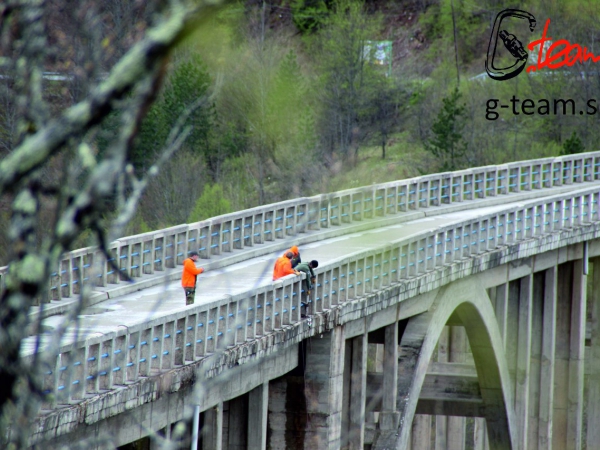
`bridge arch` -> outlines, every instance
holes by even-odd
[[[396,429],[381,431],[374,443],[373,449],[403,449],[408,447],[411,428],[428,367],[443,329],[450,318],[457,319],[463,323],[470,343],[474,359],[483,402],[488,433],[490,449],[516,449],[516,436],[517,430],[513,408],[513,392],[501,336],[492,305],[486,291],[474,276],[441,288],[429,310],[410,319],[401,340],[402,355],[398,363],[398,384],[397,407],[399,415]]]

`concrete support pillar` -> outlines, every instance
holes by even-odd
[[[466,425],[466,421],[464,417],[449,416],[447,420],[447,450],[465,450]],[[450,329],[449,362],[463,363],[466,359],[467,343],[467,338],[465,329],[461,326],[452,326]]]
[[[558,295],[556,338],[555,382],[553,420],[553,449],[577,449],[582,448],[583,414],[584,349],[585,339],[586,307],[586,287],[587,277],[584,273],[584,265],[582,260],[560,264],[558,276]]]
[[[515,407],[516,395],[517,364],[518,346],[518,328],[520,280],[516,280],[508,283],[507,305],[506,309],[508,317],[514,318],[512,321],[507,319],[506,328],[506,334],[504,339],[505,343],[507,365],[510,376],[513,392],[513,408]]]
[[[527,448],[536,448],[539,440],[539,399],[542,394],[541,387],[541,369],[543,338],[543,322],[545,279],[545,272],[538,272],[533,275],[532,294],[531,350],[529,392],[529,412],[528,425]]]
[[[350,427],[350,411],[351,383],[352,355],[352,340],[344,340],[344,361],[342,393],[342,427],[340,444],[342,449],[347,450],[349,445]]]
[[[266,382],[249,392],[248,411],[248,429],[247,433],[248,449],[265,450],[267,441],[267,423],[268,411],[269,389],[269,383]]]
[[[364,444],[365,403],[366,391],[367,357],[368,335],[369,334],[365,333],[352,339],[351,385],[350,396],[350,407],[349,412],[350,416],[349,443],[349,449],[354,450],[363,450]]]
[[[310,340],[306,357],[305,386],[305,392],[308,421],[305,433],[304,449],[339,449],[341,444],[342,406],[344,375],[343,371],[344,367],[345,341],[343,327],[337,327],[330,331]]]
[[[540,386],[540,392],[544,393],[539,398],[538,450],[552,450],[552,444],[553,409],[554,387],[555,357],[556,316],[557,312],[557,267],[555,266],[545,271],[544,292],[542,343]]]
[[[501,336],[506,349],[506,344],[508,316],[508,307],[509,303],[508,299],[509,293],[509,285],[507,282],[496,287],[495,292],[495,311]]]
[[[220,402],[218,405],[204,412],[204,425],[202,431],[202,450],[222,450],[223,434],[223,402]]]
[[[597,445],[600,441],[600,337],[600,258],[595,258],[590,265],[592,269],[592,286],[591,291],[587,293],[589,298],[588,304],[591,309],[591,346],[589,354],[587,413],[587,448],[590,449]]]
[[[445,450],[447,447],[447,416],[436,416],[435,439],[435,450]]]
[[[553,417],[552,430],[552,450],[563,450],[567,448],[568,415],[569,371],[571,311],[571,299],[573,279],[573,266],[571,262],[558,265],[558,275],[557,288],[558,292],[556,333],[555,334],[555,359]]]
[[[520,278],[519,295],[518,334],[517,367],[515,406],[515,415],[517,419],[518,429],[518,444],[520,449],[527,449],[529,414],[530,363],[531,359],[532,310],[533,276],[530,275]]]
[[[303,449],[308,427],[308,417],[306,405],[305,380],[303,375],[299,372],[283,376],[269,382],[268,395],[267,446],[272,450]],[[252,391],[250,397],[250,410],[252,412],[254,395],[259,396],[258,392]],[[250,420],[256,420],[250,413]],[[252,438],[252,431],[249,431],[249,438]]]
[[[415,415],[415,418],[413,420],[413,424],[411,434],[411,443],[412,441],[411,450],[430,450],[431,440],[431,416],[427,415]]]
[[[486,420],[483,418],[474,418],[474,450],[489,450],[486,427]]]
[[[379,418],[379,425],[380,429],[392,429],[397,427],[396,420],[398,415],[396,408],[398,369],[398,321],[393,324],[385,327],[385,337],[383,367],[383,385],[382,408]]]
[[[447,438],[446,436],[447,448],[449,450],[465,450],[466,422],[464,417],[450,416],[447,419]]]
[[[571,322],[569,366],[568,420],[567,448],[577,450],[582,448],[584,388],[584,372],[586,321],[586,295],[587,277],[584,273],[584,261],[580,259],[574,262],[573,269],[572,306]]]
[[[384,346],[380,344],[368,344],[367,369],[368,372],[382,372],[383,363],[384,357]]]
[[[447,416],[436,416],[436,427],[435,450],[446,450],[447,446]],[[438,349],[437,362],[448,362],[449,340],[449,328],[447,325],[443,330],[438,341],[437,347]]]
[[[247,444],[248,417],[247,410],[248,407],[247,402],[248,397],[245,395],[229,400],[229,406],[227,438],[227,450],[246,450]]]

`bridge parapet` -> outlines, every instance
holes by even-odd
[[[114,332],[61,346],[51,366],[47,368],[44,389],[53,395],[46,409],[83,398],[87,394],[96,393],[201,359],[228,347],[263,336],[300,321],[301,302],[305,297],[299,277],[286,277],[280,281],[206,304],[199,305]],[[575,242],[563,239],[569,232],[600,222],[598,207],[600,187],[596,185],[569,193],[521,203],[517,206],[499,208],[469,220],[460,220],[432,231],[418,232],[380,247],[357,252],[318,268],[312,313],[326,312],[334,307],[434,271],[458,262],[467,262],[468,258],[515,244],[532,242],[532,248],[538,248],[538,239],[544,239],[543,252]],[[532,255],[501,252],[497,264]],[[346,317],[339,320],[353,320],[352,313],[346,310]],[[436,287],[453,280],[448,277],[443,281],[437,281]],[[574,239],[592,239],[599,236],[592,235]]]
[[[249,209],[190,224],[184,224],[157,231],[117,239],[107,247],[111,256],[108,260],[98,248],[92,247],[71,251],[63,256],[56,271],[52,273],[47,296],[38,300],[38,304],[80,295],[82,284],[88,283],[100,290],[121,283],[129,277],[136,279],[178,267],[192,250],[199,251],[201,258],[208,261],[212,257],[295,236],[310,230],[319,230],[401,213],[488,197],[505,195],[593,181],[600,179],[600,151],[562,157],[539,159],[430,175],[291,200]],[[4,286],[8,270],[7,266],[0,268],[0,296]],[[89,295],[91,300],[95,295],[106,298],[102,292]]]

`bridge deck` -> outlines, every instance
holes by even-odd
[[[573,189],[565,187],[512,195],[508,198],[491,198],[466,202],[461,205],[441,206],[427,211],[427,216],[392,225],[377,227],[378,221],[372,221],[373,229],[300,245],[303,261],[318,260],[321,266],[359,251],[384,245],[392,241],[446,225],[465,221],[481,215],[515,206],[527,199],[554,195]],[[84,311],[68,329],[64,336],[62,344],[84,340],[88,337],[101,335],[125,327],[147,322],[172,313],[194,307],[185,305],[185,298],[179,281],[169,281],[100,302]],[[200,276],[197,285],[196,304],[209,303],[219,299],[255,288],[272,284],[272,270],[275,259],[281,255],[282,251],[272,253],[252,258],[217,269],[208,271]],[[59,314],[42,319],[42,330],[51,331],[62,325],[66,316]],[[37,343],[37,336],[32,336],[23,341],[21,353],[26,356],[34,353]],[[40,341],[42,347],[49,342],[50,333],[43,333]],[[290,246],[296,244],[296,240],[288,240]],[[203,260],[198,265],[203,267]]]

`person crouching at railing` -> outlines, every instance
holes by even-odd
[[[197,275],[201,274],[206,271],[202,268],[197,268],[195,263],[199,258],[198,252],[192,251],[189,257],[185,259],[183,263],[182,284],[185,293],[186,301],[186,305],[194,304]]]
[[[277,259],[274,266],[273,277],[273,281],[274,281],[287,275],[294,274],[299,276],[300,272],[292,268],[292,261],[294,254],[288,251],[281,257]]]

